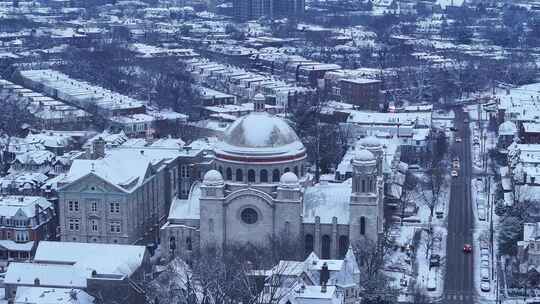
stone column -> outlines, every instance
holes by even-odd
[[[314,251],[320,258],[321,252],[321,238],[320,217],[318,216],[316,216],[315,220],[315,224],[314,243]]]

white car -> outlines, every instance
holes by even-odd
[[[486,219],[486,209],[483,207],[478,207],[478,217],[480,221],[485,221]]]
[[[481,267],[480,272],[482,282],[489,282],[490,278],[490,272],[489,268],[485,267]]]
[[[490,290],[490,283],[488,282],[481,282],[481,291],[485,292],[489,292]]]
[[[460,163],[458,159],[455,159],[452,164],[453,164],[453,169],[457,169],[456,170],[460,168]]]
[[[455,140],[455,142],[459,143],[463,140],[459,137],[456,137]]]
[[[458,172],[456,170],[452,170],[451,172],[451,176],[453,177],[457,177],[458,176]]]

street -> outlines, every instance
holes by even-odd
[[[452,178],[449,212],[448,217],[448,231],[446,261],[446,268],[445,283],[443,299],[443,303],[473,303],[475,295],[474,280],[473,254],[463,252],[464,244],[473,244],[473,226],[474,218],[471,201],[471,184],[472,168],[470,148],[470,135],[468,124],[463,122],[467,115],[460,109],[455,109],[456,117],[455,125],[458,129],[455,135],[462,138],[462,142],[449,142],[451,158],[459,157],[460,163],[459,175]]]

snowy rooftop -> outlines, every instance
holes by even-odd
[[[87,243],[42,241],[39,244],[34,257],[34,262],[47,263],[60,263],[73,265],[80,271],[84,273],[95,271],[99,274],[106,274],[126,276],[130,276],[138,269],[142,266],[146,250],[145,246]]]
[[[87,284],[86,278],[90,276],[90,272],[85,273],[79,270],[75,271],[75,267],[71,265],[51,264],[25,263],[19,263],[11,262],[8,267],[5,275],[4,284],[21,285],[34,285],[37,278],[40,282],[39,284],[43,286],[60,286],[78,288],[86,288]]]
[[[24,286],[17,287],[14,303],[43,304],[94,304],[95,298],[89,295],[84,291],[79,289],[65,288],[30,287]]]
[[[0,198],[0,216],[8,218],[15,217],[13,216],[30,218],[35,216],[36,212],[36,206],[39,206],[43,209],[47,209],[52,207],[52,204],[43,197],[35,196],[4,196]]]
[[[124,153],[114,153],[108,154],[105,158],[94,160],[78,159],[74,160],[65,180],[66,183],[73,182],[89,174],[93,174],[103,179],[116,186],[121,190],[127,192],[135,189],[142,184],[145,179],[150,163],[149,159],[137,151],[127,151]]]
[[[196,219],[196,220],[200,219],[200,208],[199,201],[201,194],[200,183],[194,183],[190,191],[189,196],[187,200],[182,200],[177,198],[172,202],[169,213],[168,221],[174,222],[175,219]]]
[[[334,217],[337,217],[337,224],[349,224],[349,206],[351,193],[352,191],[351,180],[347,180],[346,182],[340,183],[318,184],[314,186],[306,188],[303,201],[304,208],[303,213],[303,223],[315,223],[315,217],[319,215],[321,224],[331,224]]]
[[[250,155],[260,155],[265,156],[286,155],[290,154],[295,155],[306,150],[293,129],[282,119],[276,116],[263,112],[253,112],[237,120],[228,127],[222,142],[218,143],[217,150],[221,153],[228,153]]]
[[[21,76],[34,82],[42,84],[49,88],[54,89],[58,91],[58,96],[64,96],[64,98],[72,99],[81,102],[94,101],[98,106],[109,109],[121,109],[138,108],[144,106],[146,102],[134,99],[88,83],[76,80],[64,74],[54,70],[28,70],[20,72]]]
[[[414,125],[431,126],[432,114],[431,112],[413,112],[391,113],[385,113],[365,111],[349,110],[342,111],[350,113],[348,120],[350,122],[360,124],[387,124],[398,125],[396,124],[405,125],[410,124]]]

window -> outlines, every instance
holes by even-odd
[[[241,169],[237,169],[236,172],[236,181],[241,181],[239,182],[243,181],[243,171]]]
[[[365,180],[362,180],[361,183],[361,191],[362,193],[366,191],[365,188]]]
[[[94,219],[90,221],[91,231],[96,232],[98,232],[98,221]]]
[[[226,171],[226,180],[232,180],[232,172],[231,168],[227,168]]]
[[[97,202],[93,201],[92,203],[91,201],[91,211],[93,212],[97,212]]]
[[[263,169],[260,172],[260,181],[261,183],[265,183],[268,182],[268,174],[267,170]]]
[[[186,244],[187,250],[191,251],[192,249],[192,241],[190,237],[187,237],[186,240]]]
[[[74,231],[78,231],[80,228],[80,220],[78,219],[69,219],[68,223],[69,225],[69,230]]]
[[[118,202],[112,202],[114,203],[110,203],[110,212],[113,213],[120,213],[120,203]]]
[[[293,171],[296,176],[297,176],[298,178],[299,174],[298,166],[295,166]]]
[[[255,171],[252,169],[251,168],[248,172],[248,182],[253,183],[255,182]]]
[[[241,213],[241,218],[244,223],[249,224],[253,224],[257,222],[258,218],[258,213],[252,208],[245,208]]]
[[[169,249],[172,251],[176,250],[176,238],[173,236],[172,235],[169,239]]]
[[[290,168],[288,167],[287,166],[284,170],[284,173],[290,172]]]
[[[120,233],[121,231],[121,223],[119,222],[110,222],[110,232],[116,233]]]
[[[314,246],[314,239],[312,235],[311,234],[307,234],[305,237],[305,254],[307,255],[313,252]]]
[[[279,182],[280,180],[280,171],[278,169],[274,169],[273,172],[272,177],[272,181],[275,182]]]
[[[69,211],[79,211],[79,205],[78,201],[69,201],[68,206]]]
[[[330,257],[331,239],[329,235],[323,235],[322,238],[322,258],[325,259],[329,259]]]
[[[366,223],[366,219],[363,215],[360,219],[360,233],[361,235],[365,235]]]
[[[213,219],[209,219],[209,230],[210,232],[214,232],[214,223]]]

